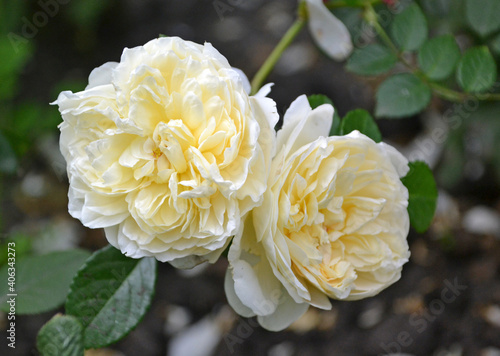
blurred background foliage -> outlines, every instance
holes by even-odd
[[[263,0],[221,1],[227,7],[217,10],[214,1],[178,0],[165,1],[155,0],[64,0],[56,1],[0,0],[0,238],[0,265],[5,263],[6,240],[16,241],[17,257],[79,246],[92,249],[106,244],[102,232],[84,229],[67,214],[67,181],[64,161],[58,150],[58,125],[61,119],[56,107],[49,105],[62,90],[80,91],[85,88],[88,75],[92,69],[108,61],[118,61],[123,48],[141,45],[161,34],[177,36],[200,43],[211,42],[235,67],[239,67],[251,78],[294,19],[297,0]],[[379,118],[378,123],[385,140],[411,154],[409,147],[423,152],[434,170],[441,192],[448,192],[461,211],[476,205],[485,205],[497,211],[500,207],[500,102],[488,101],[465,104],[452,102],[433,96],[425,111],[407,118],[397,119]],[[314,46],[305,30],[283,56],[268,81],[276,83],[271,95],[276,101],[280,115],[299,94],[324,94],[331,98],[341,117],[350,110],[362,108],[374,113],[376,89],[389,75],[406,71],[401,65],[396,65],[389,74],[362,76],[346,71],[346,63],[336,63],[323,56]],[[492,0],[419,0],[419,4],[427,20],[430,38],[448,34],[453,35],[462,52],[473,46],[486,46],[494,57],[498,69],[500,64],[500,22],[497,11],[491,10],[494,18],[478,18],[476,14]],[[456,206],[444,205],[431,232],[436,235],[429,244],[454,257],[476,253],[474,242],[463,243],[463,234],[457,231],[461,222],[454,217]],[[347,7],[332,10],[349,27],[355,46],[375,42],[377,38],[363,19],[362,10]],[[455,127],[446,127],[446,141],[437,143],[428,135],[443,123],[442,116],[449,110],[460,118],[460,124]],[[394,14],[387,10],[386,3],[375,6],[382,27],[389,31]],[[415,240],[417,247],[411,246],[417,264],[423,253],[433,257],[433,253],[422,249],[421,240]],[[453,89],[461,90],[452,76],[439,82]],[[405,58],[412,63],[417,63],[416,53],[411,53]],[[40,4],[55,4],[47,11]]]

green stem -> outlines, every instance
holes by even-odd
[[[444,99],[454,102],[462,102],[471,97],[481,100],[500,100],[500,94],[493,93],[477,94],[473,94],[456,91],[430,80],[421,70],[410,63],[406,59],[391,39],[385,30],[380,24],[376,13],[373,8],[371,3],[365,3],[364,5],[365,11],[364,16],[366,20],[375,30],[383,42],[398,58],[410,71],[412,73],[428,85],[436,95]]]
[[[253,78],[251,84],[251,95],[254,95],[260,88],[267,77],[270,73],[285,50],[293,41],[303,27],[306,21],[305,17],[300,15],[297,19],[288,30],[266,60],[258,71]]]

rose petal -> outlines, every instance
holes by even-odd
[[[86,90],[102,85],[111,84],[112,80],[112,72],[118,64],[117,62],[108,62],[94,69],[93,69],[89,76],[89,82],[85,89]]]
[[[311,34],[317,45],[329,56],[338,61],[344,60],[349,56],[352,51],[353,47],[349,32],[344,24],[332,14],[324,4],[322,0],[306,0],[309,16],[308,26]]]

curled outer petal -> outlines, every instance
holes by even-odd
[[[333,109],[330,105],[324,105],[312,110],[303,95],[293,103],[285,114],[283,127],[277,136],[277,151],[272,160],[268,188],[264,194],[262,205],[253,209],[240,236],[238,235],[229,251],[229,275],[226,279],[226,293],[233,308],[244,315],[258,315],[262,325],[271,330],[280,330],[294,321],[310,306],[326,309],[332,308],[329,299],[355,300],[373,296],[399,279],[403,264],[408,261],[409,251],[406,238],[409,230],[408,203],[408,191],[399,179],[408,172],[408,161],[390,145],[378,143],[356,131],[344,136],[323,137],[331,125]],[[259,308],[263,304],[268,308]]]
[[[330,12],[328,8],[324,4],[322,0],[305,0],[307,6],[309,17],[308,22],[309,30],[316,44],[329,56],[338,61],[344,60],[349,56],[353,49],[351,38],[349,32],[344,24]]]

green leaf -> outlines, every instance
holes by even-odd
[[[460,86],[467,92],[482,92],[491,88],[495,81],[497,73],[497,70],[495,62],[491,54],[486,46],[479,47],[474,47],[467,50],[459,62],[457,70],[457,80]]]
[[[460,50],[453,36],[451,35],[445,35],[431,39],[425,42],[418,54],[418,59],[420,67],[429,78],[435,80],[443,80],[452,74],[460,58]]]
[[[409,201],[408,210],[411,224],[417,232],[422,233],[426,231],[430,225],[434,216],[437,201],[438,193],[435,181],[432,172],[426,163],[421,161],[409,162],[410,169],[407,175],[401,179],[403,183],[407,188],[409,192]]]
[[[9,294],[17,294],[16,298],[16,314],[28,314],[39,313],[51,310],[60,306],[64,303],[72,279],[74,275],[90,254],[87,251],[75,249],[53,252],[48,254],[35,256],[30,256],[17,260],[15,264],[15,285],[8,285],[7,282],[0,284],[0,302],[1,310],[5,311],[9,310],[9,306],[6,302],[10,298]],[[0,271],[0,280],[7,281],[8,272],[8,268],[13,268],[8,263]]]
[[[500,29],[500,23],[499,19],[500,9],[500,1],[496,0],[466,0],[465,9],[466,18],[470,26],[480,35],[484,37]]]
[[[325,104],[329,104],[333,106],[334,108],[334,113],[333,117],[332,126],[329,134],[330,136],[335,135],[339,135],[340,133],[340,117],[337,110],[333,104],[333,102],[327,96],[320,94],[316,94],[308,96],[309,105],[310,105],[312,109],[314,109],[319,106]]]
[[[356,74],[368,76],[381,74],[390,70],[394,66],[397,61],[397,57],[386,47],[379,44],[372,44],[363,48],[355,50],[347,61],[346,69]]]
[[[90,257],[74,279],[66,303],[66,313],[78,317],[84,328],[84,348],[97,348],[106,346],[119,340],[131,331],[143,317],[151,302],[156,278],[156,262],[154,258],[131,259],[125,256],[118,250],[110,246],[96,252]]]
[[[82,326],[76,318],[71,316],[57,314],[40,329],[37,338],[37,346],[38,350],[42,356],[84,356],[83,338],[82,334],[83,330]]]
[[[368,111],[361,109],[357,109],[347,113],[347,114],[343,119],[341,123],[340,135],[346,135],[352,131],[357,130],[369,137],[376,142],[380,142],[382,140],[382,136],[376,123]]]
[[[406,73],[402,73],[390,77],[383,82],[379,87],[376,94],[376,105],[375,114],[377,117],[398,118],[410,116],[422,111],[426,107],[430,101],[431,95],[431,91],[427,85],[418,78],[412,74]]]
[[[391,32],[392,36],[401,49],[405,51],[411,51],[416,50],[423,44],[427,37],[428,32],[426,19],[420,8],[416,3],[413,3],[402,12],[395,17],[391,26]]]

